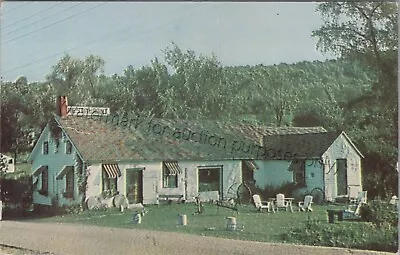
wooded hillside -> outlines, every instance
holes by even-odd
[[[137,69],[129,66],[119,74],[108,76],[104,74],[104,60],[98,56],[89,56],[84,59],[77,59],[67,55],[54,65],[44,82],[30,82],[23,76],[12,82],[3,82],[1,90],[1,151],[18,154],[30,150],[30,131],[39,133],[55,110],[56,95],[68,95],[69,105],[101,106],[110,107],[112,113],[137,113],[141,115],[163,118],[200,119],[215,119],[273,126],[322,126],[329,130],[344,130],[351,138],[365,156],[364,165],[364,184],[371,196],[383,196],[397,194],[397,173],[396,169],[398,128],[397,115],[397,9],[394,3],[334,3],[321,3],[318,10],[326,20],[326,25],[315,31],[313,35],[318,38],[317,47],[323,51],[330,51],[338,55],[338,60],[306,62],[265,66],[222,66],[214,56],[203,56],[191,50],[183,50],[173,43],[164,50],[164,59],[154,59],[148,65]],[[337,15],[344,15],[350,19],[343,25]]]

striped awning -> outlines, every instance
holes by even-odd
[[[255,170],[259,169],[259,168],[255,162],[254,160],[244,160],[245,164],[251,169],[254,171]]]
[[[118,164],[103,164],[102,167],[106,173],[108,178],[116,178],[121,176],[121,172],[118,166]]]
[[[57,174],[56,179],[58,180],[62,179],[65,175],[71,171],[75,170],[74,169],[74,167],[72,166],[64,166],[64,168]]]
[[[166,162],[162,162],[164,163],[164,168],[165,166],[167,170],[169,175],[172,175],[181,174],[182,172],[177,162],[178,161],[170,161]]]

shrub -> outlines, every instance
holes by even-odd
[[[374,224],[362,222],[349,222],[349,224],[330,224],[309,218],[303,227],[292,228],[291,232],[280,235],[283,241],[287,241],[310,245],[351,248],[372,250],[393,252],[397,251],[398,243],[397,235],[398,233],[397,228],[382,226],[381,228],[377,228]]]
[[[32,202],[32,181],[30,175],[23,175],[16,178],[17,179],[12,179],[0,178],[1,186],[1,192],[0,196],[5,205],[15,208],[19,208],[24,210],[30,206]]]
[[[307,190],[302,188],[298,188],[294,190],[293,193],[292,197],[293,197],[295,201],[304,201],[305,196],[308,194]]]
[[[296,188],[295,184],[291,182],[286,182],[281,185],[277,187],[272,185],[268,185],[263,189],[258,189],[257,193],[261,194],[263,198],[267,198],[269,197],[271,198],[276,196],[276,194],[281,193],[285,195],[287,197],[293,197],[295,188]]]
[[[75,204],[77,205],[64,206],[63,208],[63,212],[67,214],[79,214],[83,212],[84,210],[84,208],[79,204]]]
[[[372,200],[368,204],[364,204],[361,208],[360,213],[362,219],[373,223],[377,226],[380,227],[387,225],[387,226],[396,227],[398,222],[398,216],[397,211],[395,206],[385,201],[379,200]]]

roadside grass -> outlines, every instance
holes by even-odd
[[[94,225],[120,228],[141,229],[170,232],[177,232],[234,239],[276,243],[289,243],[341,247],[387,251],[393,251],[393,247],[397,248],[397,229],[392,229],[389,234],[377,229],[372,223],[360,221],[351,221],[347,220],[340,222],[336,219],[334,224],[328,223],[326,209],[331,208],[343,208],[343,206],[327,205],[313,205],[313,212],[298,212],[295,206],[294,212],[280,211],[275,213],[257,212],[254,206],[241,206],[238,214],[232,210],[209,204],[204,204],[204,213],[195,215],[196,208],[193,203],[181,204],[159,205],[146,206],[147,213],[142,218],[142,224],[132,224],[133,212],[129,210],[120,213],[115,207],[104,211],[85,211],[79,214],[66,214],[52,217],[36,219],[36,221],[59,222]],[[237,225],[243,226],[243,230],[230,231],[226,230],[226,217],[236,217]],[[177,224],[179,214],[187,214],[187,226],[181,226]],[[377,237],[381,245],[376,246]]]

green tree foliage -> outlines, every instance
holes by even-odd
[[[29,150],[26,141],[26,133],[33,129],[40,131],[55,111],[55,104],[57,95],[67,95],[69,105],[78,105],[110,107],[111,112],[122,114],[139,114],[143,116],[196,119],[202,118],[280,126],[285,125],[306,126],[321,125],[330,130],[344,130],[348,132],[365,155],[367,177],[364,183],[372,195],[393,192],[393,184],[387,176],[392,173],[395,161],[397,129],[396,118],[396,102],[383,100],[387,83],[395,79],[390,74],[386,75],[385,69],[366,59],[375,56],[372,48],[359,51],[359,45],[352,51],[336,51],[340,46],[332,51],[339,54],[340,58],[335,60],[319,61],[305,61],[294,64],[243,66],[222,66],[214,56],[197,55],[193,50],[181,50],[175,43],[164,50],[164,59],[152,59],[149,65],[138,68],[129,65],[122,73],[109,76],[103,74],[104,62],[100,57],[90,55],[82,60],[66,55],[53,67],[45,82],[30,83],[23,77],[16,81],[3,84],[1,97],[2,131],[2,151],[16,151]],[[318,48],[328,51],[330,43],[335,42],[335,37],[342,36],[339,29],[332,30],[333,22],[326,22],[330,29],[323,27],[313,34],[319,38]],[[328,13],[330,5],[336,13],[338,8],[346,8],[352,4],[328,3],[318,9]],[[389,61],[391,55],[389,51],[379,51],[382,63],[398,63]],[[324,13],[325,17],[334,19],[334,14]],[[339,15],[345,15],[346,11],[342,10]],[[344,43],[347,37],[339,40]],[[341,22],[343,18],[335,20]]]
[[[395,2],[362,2],[351,1],[347,2],[331,2],[320,4],[317,9],[325,20],[325,24],[320,28],[313,32],[313,36],[318,37],[317,48],[324,52],[330,52],[340,56],[352,56],[350,57],[361,59],[371,67],[377,70],[381,76],[381,82],[377,84],[375,89],[381,91],[384,95],[393,98],[392,93],[396,88],[396,84],[392,83],[397,80],[397,71],[396,67],[397,63],[398,39],[398,27],[397,16],[398,4]],[[383,83],[384,79],[389,79],[389,83]]]
[[[98,86],[100,78],[104,68],[104,61],[99,57],[91,55],[82,60],[73,58],[66,54],[52,69],[51,73],[46,78],[48,83],[52,84],[58,95],[64,95],[68,96],[69,100],[72,104],[76,104],[91,105],[96,104],[95,98],[99,96]]]
[[[324,52],[331,52],[341,57],[345,57],[365,64],[369,71],[376,74],[376,78],[371,82],[371,86],[363,93],[357,97],[349,100],[343,105],[342,109],[338,109],[336,115],[343,118],[342,127],[348,130],[366,156],[364,163],[365,176],[364,183],[371,195],[386,196],[397,192],[397,182],[396,159],[398,151],[397,142],[398,125],[397,118],[397,73],[398,65],[397,61],[398,41],[397,3],[385,2],[355,2],[351,1],[342,3],[336,2],[321,3],[317,9],[322,15],[326,23],[312,34],[318,38],[317,47]]]
[[[32,100],[34,98],[25,77],[21,77],[13,82],[7,82],[1,85],[1,131],[0,135],[1,145],[1,151],[6,152],[13,152],[15,159],[20,152],[25,152],[30,142],[29,137],[29,133],[35,130],[32,125],[34,121],[34,109],[37,104]]]
[[[170,86],[166,95],[166,99],[169,104],[166,104],[166,114],[179,114],[180,117],[189,118],[197,118],[205,116],[213,118],[229,115],[231,107],[230,101],[232,93],[230,90],[229,85],[225,82],[223,69],[221,65],[217,60],[215,56],[208,57],[204,56],[197,57],[194,51],[189,50],[185,52],[180,49],[176,44],[172,44],[172,48],[168,48],[164,51],[165,55],[165,60],[167,64],[172,70],[172,74],[170,78]],[[173,97],[172,101],[167,97]]]

